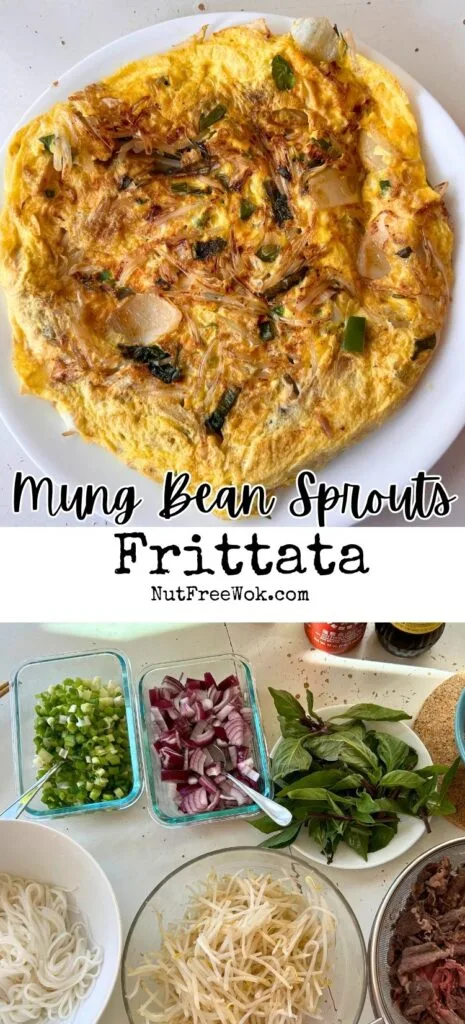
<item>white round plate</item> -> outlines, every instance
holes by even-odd
[[[338,847],[332,865],[327,865],[326,859],[321,853],[317,845],[302,828],[296,842],[292,844],[296,852],[311,861],[323,865],[327,868],[346,869],[364,869],[378,867],[387,863],[404,854],[425,834],[425,827],[421,820],[405,815],[401,815],[397,834],[388,846],[369,855],[366,862],[344,843]],[[365,722],[366,726],[389,734],[403,740],[418,753],[418,769],[432,764],[431,758],[425,746],[417,735],[403,722]],[[348,710],[349,705],[340,704],[317,709],[317,713],[324,721]],[[272,759],[279,745],[279,739],[269,755]]]
[[[419,470],[428,470],[451,444],[465,424],[465,350],[461,329],[465,319],[465,290],[457,288],[438,352],[407,403],[378,430],[334,459],[320,475],[329,485],[341,486],[345,481],[360,483],[363,493],[374,488],[385,494],[390,482],[402,489]],[[132,518],[133,525],[154,521],[161,504],[161,487],[123,464],[97,445],[90,445],[76,435],[63,438],[63,421],[50,404],[34,397],[21,397],[10,359],[10,329],[4,301],[0,308],[0,414],[16,440],[41,470],[58,482],[105,484],[112,495],[120,487],[134,485],[142,502]],[[421,129],[423,149],[431,182],[450,181],[447,203],[455,230],[455,280],[465,281],[465,138],[450,117],[431,95],[410,76],[376,51],[359,43],[360,52],[382,64],[397,76],[409,96]],[[256,19],[264,14],[236,12],[203,14],[173,20],[148,27],[116,40],[79,62],[33,104],[21,119],[21,125],[86,85],[108,75],[130,61],[164,51],[188,38],[207,22],[210,32]],[[288,502],[295,494],[294,488],[282,489],[273,518],[262,520],[262,526],[296,525],[296,520],[289,515]],[[183,515],[182,526],[198,527],[219,522],[190,508]],[[273,33],[288,32],[292,19],[284,16],[264,15]],[[328,514],[327,525],[351,525],[351,516],[335,509]],[[0,177],[3,181],[6,146],[0,154]],[[301,525],[317,525],[311,515]],[[248,525],[245,520],[230,525]]]

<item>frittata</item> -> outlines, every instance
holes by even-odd
[[[261,483],[272,489],[289,482],[301,468],[317,468],[380,423],[409,395],[433,355],[447,310],[451,278],[452,233],[443,199],[444,186],[433,187],[426,179],[417,127],[407,96],[389,71],[365,58],[325,19],[304,19],[283,36],[272,35],[263,20],[210,34],[206,29],[180,46],[138,61],[60,103],[16,132],[9,149],[5,206],[0,219],[0,279],[6,289],[14,341],[13,359],[25,391],[50,400],[84,438],[102,445],[141,472],[160,482],[167,470],[190,472],[193,487],[206,480],[214,487]]]

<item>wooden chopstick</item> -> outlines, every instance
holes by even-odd
[[[8,680],[0,683],[0,699],[8,694],[10,688]]]

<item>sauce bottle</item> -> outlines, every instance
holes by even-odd
[[[367,623],[335,623],[305,623],[304,628],[310,643],[315,647],[328,653],[337,654],[343,654],[354,648],[363,639]]]
[[[402,658],[411,658],[422,654],[429,650],[441,637],[445,628],[445,623],[399,623],[375,623],[375,628],[378,639],[384,648],[390,653]]]

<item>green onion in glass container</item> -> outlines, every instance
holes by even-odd
[[[51,809],[122,799],[130,792],[133,782],[124,698],[119,686],[112,682],[104,683],[98,678],[87,680],[68,678],[36,696],[34,742],[36,753],[35,761],[39,778],[59,758],[66,758],[62,768],[51,778],[42,791],[42,801]]]

